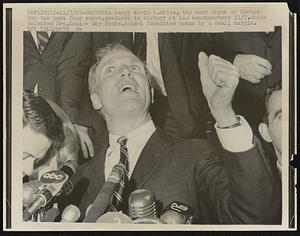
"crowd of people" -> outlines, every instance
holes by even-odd
[[[116,164],[124,165],[126,174],[122,188],[117,198],[113,195],[106,211],[121,211],[128,215],[128,197],[135,189],[147,189],[154,193],[161,209],[176,200],[194,208],[195,224],[281,224],[282,216],[281,171],[282,155],[281,28],[276,26],[274,32],[220,33],[83,33],[24,32],[23,153],[23,182],[38,179],[42,174],[55,169],[68,160],[76,160],[79,164],[75,187],[64,204],[75,204],[83,213],[92,204]]]

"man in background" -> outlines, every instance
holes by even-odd
[[[86,127],[79,124],[80,106],[82,99],[84,85],[84,81],[87,77],[89,67],[91,51],[91,33],[54,32],[36,31],[32,32],[24,32],[24,65],[23,88],[33,91],[46,99],[59,105],[68,116],[70,120],[74,125],[78,132],[80,138],[83,155],[86,159],[89,155],[93,156],[93,146],[90,140]]]
[[[25,181],[37,179],[44,173],[49,171],[58,169],[60,165],[69,160],[78,160],[79,140],[78,135],[75,129],[65,113],[54,103],[48,102],[43,98],[31,92],[25,91],[23,93],[23,129],[22,133],[23,141],[23,175]]]
[[[261,136],[265,141],[272,144],[276,157],[276,165],[278,169],[278,172],[281,176],[282,158],[282,86],[280,82],[271,87],[266,89],[265,94],[265,113],[263,119],[258,128]]]

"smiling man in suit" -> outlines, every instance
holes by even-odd
[[[94,142],[98,144],[95,153],[95,157],[81,167],[77,176],[79,180],[75,186],[73,193],[74,198],[68,198],[69,202],[80,206],[83,218],[88,206],[92,204],[101,188],[111,172],[114,165],[120,162],[126,167],[126,177],[125,186],[117,205],[114,194],[107,210],[120,210],[128,214],[128,196],[134,190],[143,188],[155,193],[158,205],[165,206],[174,201],[179,201],[192,207],[195,211],[196,223],[251,223],[255,224],[264,223],[277,223],[273,211],[268,210],[272,208],[276,210],[281,206],[272,200],[279,197],[273,194],[276,186],[263,156],[252,142],[251,132],[246,141],[249,146],[242,146],[232,151],[224,151],[225,158],[219,158],[204,140],[180,140],[173,137],[156,128],[149,113],[149,109],[153,100],[153,90],[149,74],[143,62],[128,49],[120,44],[111,44],[95,53],[98,60],[90,70],[89,81],[90,94],[94,107],[105,119],[108,132],[98,137],[96,135]],[[222,111],[223,116],[220,125],[227,126],[227,131],[236,126],[236,116],[227,116]],[[235,67],[230,65],[226,68],[230,71],[223,74],[237,80],[238,74]],[[226,141],[230,134],[226,133],[226,138],[221,139]],[[221,65],[229,63],[221,61]],[[231,138],[235,138],[234,133]]]

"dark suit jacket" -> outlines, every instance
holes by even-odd
[[[57,103],[68,115],[72,123],[77,122],[79,116],[79,112],[83,86],[88,74],[91,46],[91,33],[82,33],[54,32],[52,33],[47,45],[42,54],[40,54],[30,32],[24,32],[24,69],[23,88],[33,90],[37,82],[38,84],[38,93],[45,98]]]
[[[200,51],[204,51],[209,54],[213,53],[214,45],[214,34],[195,33],[158,33],[158,39],[161,70],[164,83],[167,94],[167,97],[159,96],[154,97],[155,102],[151,109],[151,114],[156,125],[174,136],[187,138],[196,137],[196,138],[203,137],[205,129],[205,123],[208,113],[208,108],[206,100],[203,94],[200,79],[200,75],[198,67],[198,55]],[[143,41],[134,42],[134,52],[145,60],[146,56],[146,36]]]
[[[174,201],[179,201],[193,207],[197,223],[246,223],[253,224],[262,223],[269,224],[280,223],[281,215],[276,215],[281,206],[278,200],[282,196],[277,194],[278,185],[275,184],[275,180],[264,157],[257,147],[245,152],[227,155],[221,160],[207,145],[204,140],[189,140],[179,141],[158,129],[150,138],[140,156],[133,173],[128,188],[124,195],[125,202],[128,202],[128,196],[133,190],[142,188],[147,189],[155,193],[159,209]],[[104,164],[106,152],[108,145],[108,135],[94,138],[99,145],[94,158],[81,167],[77,176],[77,181],[73,193],[73,197],[68,197],[68,204],[79,205],[83,218],[86,211],[87,206],[93,203],[104,182]],[[123,210],[127,213],[125,206]]]

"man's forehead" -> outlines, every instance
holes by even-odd
[[[125,60],[137,62],[138,62],[142,64],[144,63],[135,55],[130,51],[128,50],[120,49],[116,49],[103,56],[98,65],[97,68],[98,69],[106,65],[114,62],[115,61]]]
[[[282,107],[282,91],[280,90],[278,91],[274,91],[271,95],[268,102],[268,109],[270,113],[275,112],[279,109],[283,108]]]

